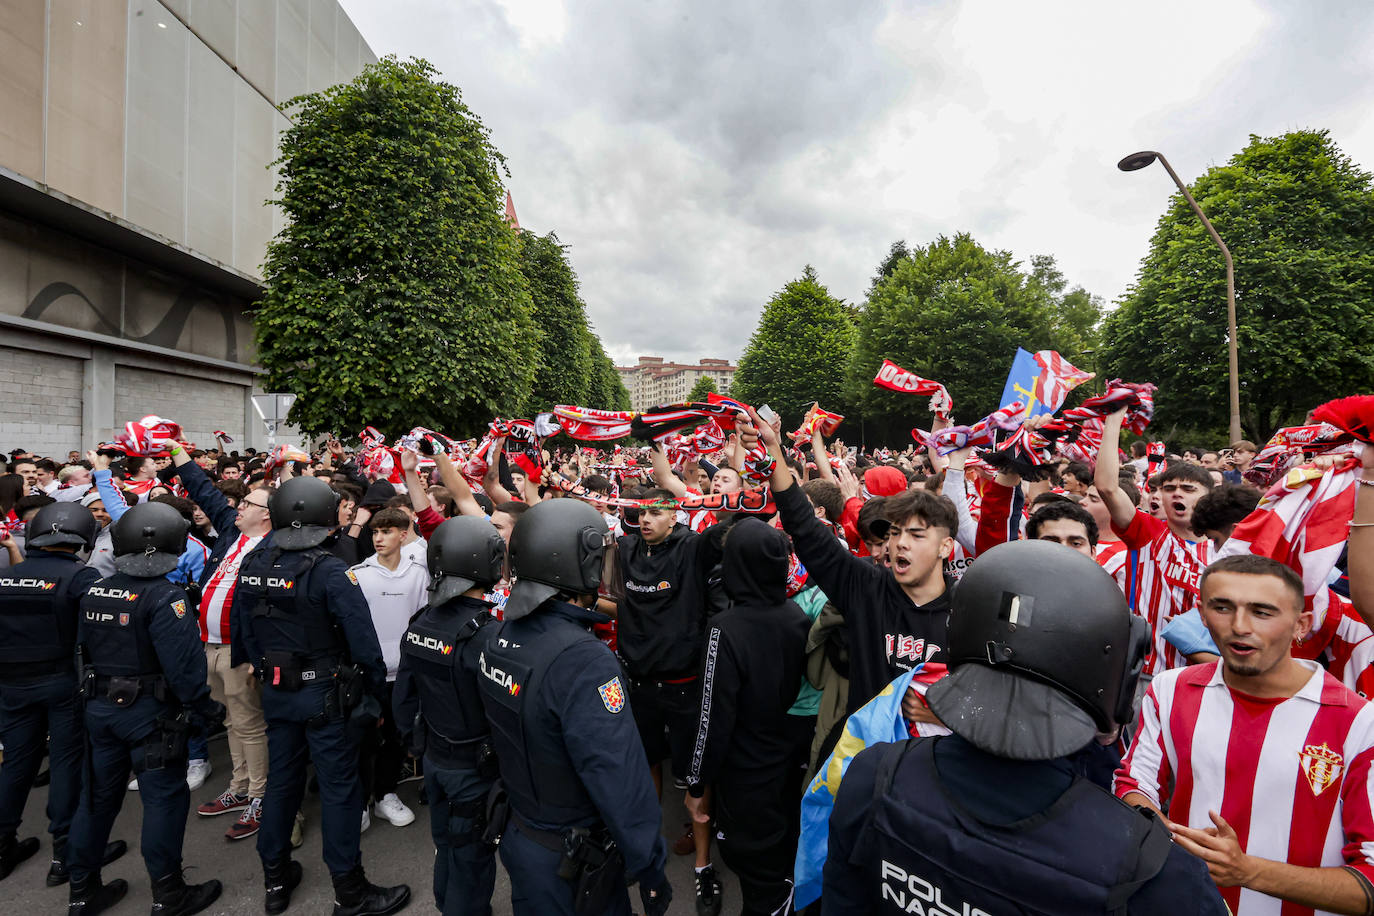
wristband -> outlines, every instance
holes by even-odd
[[[180,445],[175,445],[169,452],[169,456],[174,457],[182,453],[183,449]]]

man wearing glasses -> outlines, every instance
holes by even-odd
[[[249,491],[235,508],[184,450],[171,441],[165,443],[185,489],[218,531],[223,532],[210,555],[199,583],[199,622],[207,659],[208,680],[212,697],[227,708],[228,741],[232,763],[231,783],[220,796],[197,807],[198,814],[207,818],[239,810],[240,815],[225,833],[227,838],[239,841],[258,833],[262,798],[267,784],[268,751],[260,685],[253,674],[251,662],[234,667],[230,660],[230,615],[240,564],[272,528],[268,511],[269,492],[265,487]]]

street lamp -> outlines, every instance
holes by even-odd
[[[1233,260],[1228,248],[1179,177],[1162,154],[1154,151],[1141,151],[1129,155],[1120,160],[1116,166],[1122,171],[1129,172],[1143,169],[1158,160],[1168,173],[1191,208],[1222,252],[1226,268],[1227,295],[1230,420],[1230,440],[1232,444],[1242,439],[1239,399],[1237,324],[1235,302]]]
[[[288,393],[252,394],[253,406],[264,424],[268,441],[269,450],[275,447],[278,425],[285,421],[296,398],[296,394]]]

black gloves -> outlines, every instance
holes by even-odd
[[[667,912],[673,896],[672,888],[664,872],[659,872],[653,886],[647,881],[640,881],[640,896],[645,912],[645,916],[664,916]]]

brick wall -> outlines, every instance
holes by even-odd
[[[245,403],[244,388],[239,385],[119,365],[115,369],[115,419],[119,425],[149,414],[155,414],[180,423],[188,440],[203,448],[214,446],[213,430],[226,431],[236,441],[231,448],[240,448],[244,440]]]
[[[8,347],[0,347],[0,451],[7,453],[13,448],[22,447],[42,455],[65,459],[69,450],[84,447],[80,441],[83,377],[83,360]]]

